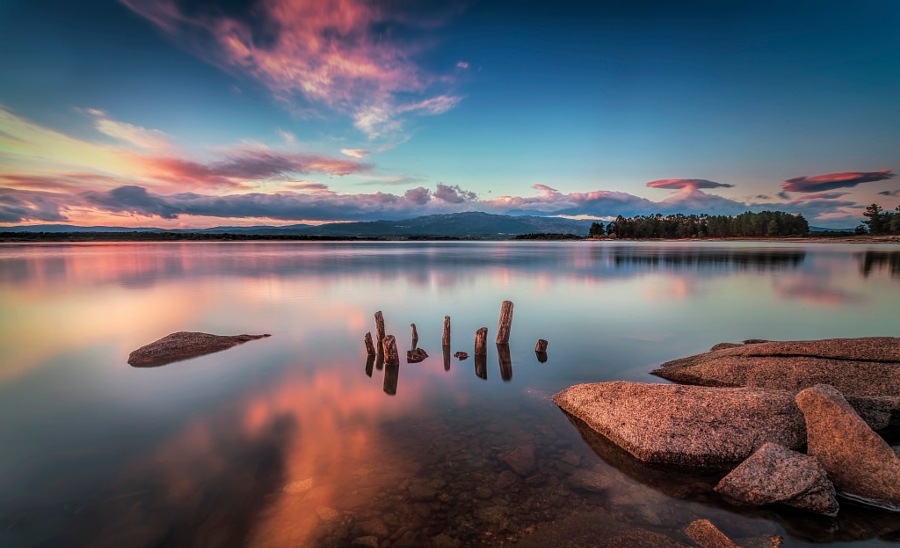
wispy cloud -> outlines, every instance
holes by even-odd
[[[730,188],[735,185],[715,182],[703,179],[663,179],[652,181],[645,184],[650,188],[655,188],[675,190],[682,190],[687,189],[692,190],[722,188]]]
[[[351,149],[343,148],[340,152],[345,155],[353,158],[362,159],[369,155],[371,153],[367,150],[361,149]]]
[[[782,185],[782,191],[799,193],[822,192],[842,188],[852,188],[863,183],[880,181],[892,178],[894,175],[891,170],[881,170],[866,172],[842,172],[825,174],[813,176],[804,176],[788,179]]]
[[[391,4],[354,0],[321,0],[302,2],[291,0],[264,0],[241,8],[203,0],[121,0],[125,5],[152,22],[174,41],[203,59],[227,71],[251,77],[266,86],[275,97],[294,108],[305,109],[319,105],[351,115],[356,126],[372,139],[402,129],[402,114],[437,114],[451,108],[460,99],[445,92],[423,100],[409,102],[408,96],[429,94],[438,83],[446,86],[449,76],[438,78],[424,71],[413,59],[422,45],[393,39],[392,26],[400,26],[407,30],[418,25],[406,15],[390,10]],[[420,23],[422,28],[434,26],[434,19]]]

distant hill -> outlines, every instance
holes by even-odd
[[[97,227],[81,227],[72,225],[52,224],[0,228],[4,232],[49,232],[54,233],[77,232],[178,232],[219,234],[224,233],[255,235],[350,236],[386,238],[432,237],[489,238],[510,238],[521,234],[549,233],[586,235],[592,222],[553,217],[496,215],[478,212],[431,215],[396,221],[381,221],[330,223],[321,225],[300,224],[277,227],[270,226],[236,227],[223,226],[205,229],[167,230],[155,228]]]

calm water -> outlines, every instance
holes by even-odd
[[[745,509],[728,506],[708,490],[713,478],[681,477],[642,467],[599,439],[586,440],[548,398],[573,383],[623,379],[661,382],[646,373],[663,361],[703,351],[721,341],[900,335],[900,246],[827,245],[554,243],[407,243],[341,244],[204,243],[1,246],[0,266],[0,546],[344,546],[365,535],[409,547],[458,538],[465,545],[506,545],[555,528],[560,542],[567,539],[563,519],[571,515],[600,516],[683,539],[679,531],[693,519],[707,518],[736,539],[778,533],[791,545],[820,542],[848,542],[871,546],[900,541],[900,516],[843,503],[836,521],[779,509]],[[272,337],[208,356],[148,370],[127,366],[128,352],[180,329],[224,334],[271,333]],[[511,342],[512,369],[501,372],[495,348],[490,349],[486,370],[477,372],[473,358],[444,367],[440,344],[442,317],[452,316],[453,350],[472,352],[474,330],[486,325],[493,341],[500,304],[505,298],[516,303]],[[419,345],[432,356],[421,363],[380,370],[369,366],[362,341],[376,310],[383,310],[388,329],[407,350],[410,322],[418,325]],[[538,469],[526,478],[511,475],[497,455],[521,446],[533,447]],[[578,468],[601,472],[613,485],[601,494],[578,489],[569,478]],[[537,338],[549,339],[549,360],[541,364],[532,351]]]

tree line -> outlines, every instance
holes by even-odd
[[[900,234],[900,206],[896,207],[894,211],[886,211],[877,204],[873,204],[867,207],[863,215],[867,218],[864,222],[855,229],[858,234],[863,234],[867,233],[875,235]]]
[[[809,235],[809,226],[807,220],[800,214],[793,214],[777,211],[763,211],[758,213],[746,212],[736,216],[696,214],[687,215],[679,214],[665,216],[661,214],[630,217],[626,218],[621,215],[604,227],[601,223],[596,222],[590,227],[589,235],[595,237],[606,235],[614,235],[618,238],[663,238],[670,239],[697,238],[770,237],[795,237]]]

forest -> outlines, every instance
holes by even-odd
[[[758,213],[746,212],[735,216],[696,214],[687,215],[679,214],[664,216],[660,214],[626,218],[621,215],[604,227],[600,223],[594,222],[589,231],[590,236],[614,235],[618,238],[661,238],[670,239],[703,238],[764,237],[797,237],[809,235],[809,226],[807,220],[801,215],[782,212],[763,211]]]

